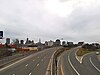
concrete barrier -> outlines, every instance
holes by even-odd
[[[57,58],[64,50],[65,52],[64,48],[59,48],[61,49],[56,50],[53,54],[51,58],[51,75],[57,75]]]

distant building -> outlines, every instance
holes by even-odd
[[[53,46],[54,44],[55,43],[51,40],[49,41],[48,42],[48,46]]]
[[[29,39],[28,37],[25,44],[29,44]]]
[[[69,47],[73,47],[74,46],[73,42],[67,42],[67,44]]]
[[[20,46],[19,43],[19,39],[14,39],[13,42],[14,46],[15,44],[17,48]]]
[[[10,44],[10,38],[6,38],[6,44]]]
[[[78,42],[79,47],[80,46],[84,44],[84,42]]]
[[[0,48],[4,48],[6,46],[4,44],[0,44]]]
[[[24,40],[20,40],[20,44],[24,44]]]
[[[66,41],[62,41],[62,46],[66,45]]]
[[[42,50],[44,46],[41,42],[40,38],[38,43],[36,43],[36,45],[38,48],[38,50]]]
[[[45,46],[48,46],[48,42],[46,40],[45,42]]]
[[[25,44],[28,45],[34,45],[34,40],[29,40],[29,39],[28,37]]]
[[[58,39],[57,39],[54,44],[56,46],[60,46],[61,45],[61,41]]]
[[[19,39],[15,39],[15,40],[14,44],[18,45],[19,43]]]
[[[25,47],[21,49],[25,49],[31,51],[38,51],[38,47]]]
[[[68,45],[73,45],[73,42],[67,42]]]
[[[97,48],[98,50],[100,48],[100,44],[98,43],[92,43],[91,45]]]
[[[42,46],[41,39],[39,39],[39,42],[37,44],[38,47],[41,47]]]
[[[34,46],[34,40],[33,40],[31,42]]]

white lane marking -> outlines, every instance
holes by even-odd
[[[33,74],[31,73],[29,73],[29,75]]]
[[[85,54],[81,57],[80,62],[81,64],[83,62],[83,58],[87,55],[91,53],[86,53],[88,54]]]
[[[76,59],[80,62],[81,65],[83,62],[83,58],[87,55],[93,53],[93,52],[85,54],[84,55],[80,57],[80,61],[79,58],[77,56],[76,52],[75,55]]]
[[[35,61],[34,59],[33,62]]]
[[[79,60],[79,57],[78,59],[77,52],[79,49],[75,52],[75,56],[77,60],[78,60],[81,65],[83,61],[83,59],[84,57],[89,54],[93,53],[93,52],[85,54],[82,56],[81,55]]]
[[[80,63],[84,62],[83,61],[83,59],[85,55],[83,55],[80,59]]]
[[[37,66],[38,68],[39,64],[37,64]]]
[[[49,75],[51,64],[51,59],[50,59],[47,69],[45,75]]]
[[[39,58],[39,57],[38,56],[38,58]]]
[[[58,57],[57,69],[59,67],[59,63],[60,63],[61,56]]]
[[[12,64],[5,67],[1,69],[0,70],[1,71],[6,69],[16,64],[18,64],[18,63],[23,61],[27,59],[32,57],[34,55],[30,55],[30,56],[24,58],[14,63],[12,63]]]
[[[43,60],[44,59],[40,60],[43,61]]]
[[[78,62],[82,63],[79,59],[77,55],[77,52],[79,49],[75,52],[75,57],[78,61]]]
[[[60,60],[62,56],[61,54],[58,58],[57,67],[57,75],[59,75],[59,65],[61,70],[62,70],[62,65],[60,64]],[[63,74],[62,75],[65,73],[63,71]]]
[[[77,75],[81,75],[79,73],[72,64],[70,59],[68,55],[68,60],[71,66],[77,74]]]
[[[96,67],[92,61],[91,57],[90,56],[90,61],[94,68],[99,72],[100,72],[100,70]]]
[[[93,53],[92,51],[91,53],[84,54],[81,58],[80,61],[81,64],[83,62],[83,58],[87,55]]]
[[[13,75],[15,75],[14,73]]]
[[[24,65],[27,67],[28,65],[29,64]]]

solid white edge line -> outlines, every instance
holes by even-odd
[[[90,52],[90,53],[85,54],[81,57],[80,62],[81,63],[83,63],[83,58],[87,55],[92,53],[94,52]]]
[[[24,65],[27,67],[28,65],[29,64]]]
[[[47,69],[45,75],[48,75],[50,73],[47,71],[51,69],[49,69],[51,64],[51,59],[50,59]]]
[[[37,64],[37,66],[38,68],[39,64]]]
[[[68,60],[71,66],[77,74],[77,75],[81,75],[79,73],[72,64],[68,55]]]
[[[91,56],[90,58],[90,62],[97,71],[100,72],[100,70],[96,67],[92,61]]]
[[[43,59],[40,60],[43,61]]]
[[[29,75],[33,74],[31,73],[29,73]]]
[[[78,61],[78,62],[82,63],[77,56],[77,52],[79,49],[75,52],[75,57]]]
[[[84,55],[80,57],[80,61],[79,58],[77,56],[77,52],[79,49],[75,52],[75,58],[78,60],[80,64],[82,64],[84,56],[88,55],[89,54],[91,53],[84,54]]]
[[[57,69],[59,67],[59,63],[60,63],[61,56],[58,57]]]
[[[78,59],[77,54],[76,54],[78,50],[75,52],[75,57],[80,63],[81,65],[83,62],[83,60],[84,56],[88,55],[89,54],[94,53],[92,52],[88,53],[83,55],[83,56],[81,56],[80,60]]]

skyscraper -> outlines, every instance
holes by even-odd
[[[10,38],[6,38],[6,44],[10,44]]]

